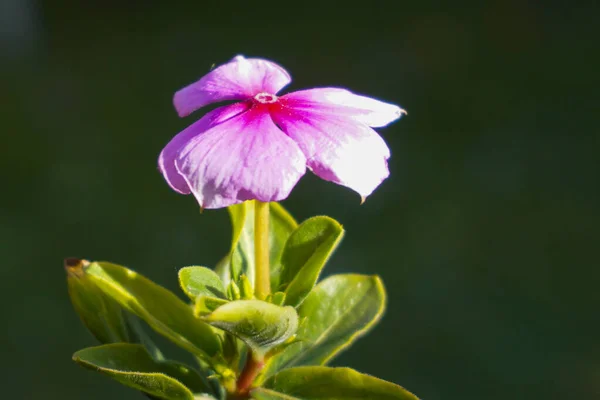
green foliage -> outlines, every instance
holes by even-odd
[[[246,300],[251,299],[254,297],[252,286],[249,280],[246,275],[241,275],[240,278],[240,294],[241,298]]]
[[[80,350],[73,355],[73,360],[84,367],[97,371],[110,377],[127,386],[144,392],[160,399],[171,400],[194,400],[194,393],[208,394],[211,390],[199,373],[193,369],[181,363],[170,361],[155,361],[142,345],[118,343],[99,346]]]
[[[353,369],[347,368],[315,367],[297,367],[282,371],[266,381],[263,388],[255,389],[252,393],[252,397],[257,400],[298,399],[309,400],[314,399],[325,400],[364,399],[391,400],[418,400],[416,396],[397,385],[368,375],[359,373]]]
[[[231,300],[238,300],[241,298],[241,294],[239,286],[237,285],[235,281],[231,281],[228,286],[227,289],[227,297]],[[241,279],[246,275],[241,275],[240,278],[240,282],[241,284]]]
[[[180,287],[192,302],[187,304],[172,293],[131,270],[111,263],[73,260],[66,266],[69,292],[74,307],[84,323],[102,343],[113,343],[78,351],[73,358],[79,364],[100,372],[155,399],[207,400],[244,399],[266,400],[313,399],[325,400],[348,399],[384,399],[416,400],[414,396],[399,386],[346,368],[322,367],[375,324],[383,314],[386,296],[381,280],[376,276],[354,275],[334,275],[317,284],[318,277],[345,233],[342,226],[333,219],[322,216],[308,219],[299,226],[280,205],[270,203],[270,255],[273,265],[271,272],[272,292],[265,301],[254,299],[252,283],[254,275],[254,203],[248,202],[229,208],[234,232],[230,254],[223,259],[214,271],[204,267],[184,267],[179,272]],[[194,355],[199,362],[199,371],[172,361],[167,361],[145,334],[140,319],[157,332]],[[202,376],[209,376],[213,379],[210,383]]]
[[[281,259],[284,246],[290,235],[298,226],[298,224],[294,218],[278,203],[271,202],[270,205],[270,244],[271,248],[270,255],[270,260],[271,264],[270,269],[272,290],[275,290],[279,283],[279,279],[281,267]]]
[[[225,298],[225,289],[220,277],[212,270],[205,267],[198,267],[194,266],[181,268],[178,273],[180,286],[187,296],[193,301],[195,301],[197,297],[202,295],[216,297]]]
[[[211,327],[194,317],[192,309],[172,293],[137,273],[118,265],[104,262],[95,262],[83,269],[97,287],[127,310],[138,316],[157,332],[168,338],[176,344],[196,355],[208,360],[221,352],[221,345],[217,335],[213,331]]]
[[[242,340],[260,356],[273,347],[285,341],[295,333],[298,326],[298,317],[296,311],[293,307],[280,307],[264,301],[256,300],[241,300],[231,302],[220,307],[203,319],[211,325],[226,331]]]
[[[251,398],[255,400],[301,400],[301,399],[268,389],[263,387],[252,390]]]
[[[159,360],[164,360],[165,358],[161,351],[147,333],[146,330],[142,327],[142,323],[140,319],[130,313],[125,311],[126,316],[128,321],[128,325],[135,336],[129,343],[138,343],[143,345],[148,351],[154,359]]]
[[[211,313],[221,306],[228,303],[230,301],[224,299],[207,296],[199,296],[196,301],[194,307],[194,314],[197,318]]]
[[[65,263],[69,296],[76,311],[89,331],[103,344],[124,342],[125,343],[142,343],[156,359],[162,359],[163,355],[145,331],[138,318],[123,309],[117,302],[100,290],[84,269],[90,264],[87,260],[67,259]]]
[[[82,260],[69,259],[65,261],[65,268],[67,272],[67,278],[68,292],[73,306],[75,310],[88,330],[102,343],[131,342],[133,339],[126,318],[124,311],[120,305],[109,297],[104,294],[84,272],[84,266],[88,266],[89,262]]]
[[[230,283],[231,279],[231,275],[230,254],[227,254],[226,256],[219,260],[214,269],[215,273],[219,276],[224,285],[226,286]]]
[[[265,367],[263,379],[282,369],[298,365],[321,365],[325,364],[341,351],[352,344],[359,337],[364,334],[379,320],[383,313],[385,305],[385,290],[379,277],[349,274],[331,276],[317,285],[306,299],[298,310],[302,323],[297,332],[298,340],[270,359]]]
[[[284,305],[285,303],[286,297],[286,293],[282,292],[276,292],[271,295],[271,303],[275,304],[276,305]]]
[[[321,216],[311,218],[302,223],[290,236],[285,245],[281,259],[282,268],[281,270],[279,290],[284,289],[286,294],[285,304],[296,307],[301,304],[315,284],[325,264],[341,240],[344,232],[342,226],[336,221],[328,217]]]
[[[221,261],[219,271],[223,279],[229,277],[237,282],[241,274],[246,275],[253,286],[254,282],[254,201],[248,201],[240,204],[228,207],[231,219],[233,231],[231,251],[227,261]],[[270,219],[269,223],[270,237],[270,254],[272,286],[276,286],[281,266],[281,255],[285,243],[290,234],[298,225],[291,215],[281,206],[277,203],[270,203]],[[225,271],[227,264],[230,271]]]

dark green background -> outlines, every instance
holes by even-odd
[[[73,364],[71,353],[94,342],[70,307],[62,264],[65,255],[107,260],[127,265],[176,291],[176,269],[189,264],[213,265],[227,250],[230,232],[225,210],[200,213],[194,199],[171,192],[156,169],[157,155],[171,137],[200,116],[201,112],[181,121],[171,106],[172,93],[237,54],[269,58],[285,66],[295,78],[290,90],[320,86],[341,86],[404,106],[410,115],[381,131],[391,147],[391,177],[360,207],[357,194],[307,175],[283,204],[300,220],[315,214],[330,214],[345,225],[348,235],[326,271],[381,274],[389,292],[389,307],[381,325],[335,362],[402,384],[426,400],[539,399],[600,399],[600,316],[598,126],[598,77],[597,10],[582,3],[503,0],[475,2],[393,1],[290,3],[196,1],[176,2],[126,1],[3,0],[0,21],[2,138],[0,216],[2,352],[1,399],[142,399],[139,395]]]

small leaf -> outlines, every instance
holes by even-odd
[[[233,233],[229,262],[231,279],[237,282],[241,274],[246,274],[253,287],[254,267],[254,213],[255,201],[246,201],[246,202],[228,207],[232,223]],[[271,273],[272,287],[277,287],[281,265],[281,255],[286,241],[293,230],[297,227],[297,223],[289,213],[278,203],[271,202],[269,205],[270,215],[269,232]],[[219,268],[222,272],[223,267]]]
[[[385,307],[385,291],[379,277],[349,274],[331,276],[318,284],[309,295],[298,310],[300,319],[305,319],[298,329],[297,334],[297,342],[290,345],[280,353],[268,360],[261,379],[265,379],[279,370],[297,365],[323,365],[365,333],[380,319]]]
[[[105,262],[93,262],[83,270],[103,292],[117,302],[124,308],[141,318],[152,328],[186,350],[208,360],[221,351],[221,345],[218,337],[211,327],[194,317],[192,309],[171,292],[133,271],[117,265]]]
[[[286,304],[296,307],[301,304],[304,299],[315,285],[322,269],[332,253],[342,239],[344,231],[341,225],[336,221],[328,217],[321,216],[311,218],[303,222],[291,235],[286,243],[282,256],[281,288],[285,288],[286,298]]]
[[[294,334],[298,325],[298,317],[296,311],[293,307],[280,307],[260,300],[242,300],[230,302],[218,308],[212,313],[204,317],[205,321],[238,337],[251,347],[260,357],[267,351],[278,344],[282,343]]]
[[[253,398],[260,400],[292,399],[317,400],[341,400],[364,399],[391,400],[418,400],[417,397],[400,386],[369,375],[363,374],[349,368],[313,367],[297,367],[282,371],[272,377],[264,383],[264,388],[259,388],[252,391]],[[277,395],[267,392],[270,390],[282,395],[292,397],[274,397]],[[259,397],[265,394],[265,390],[270,397]]]
[[[240,278],[240,290],[241,298],[245,300],[253,299],[254,295],[253,294],[252,286],[249,280],[245,275],[241,275]]]
[[[205,267],[194,267],[185,267],[179,270],[179,282],[182,289],[191,300],[195,301],[197,297],[201,295],[208,296],[225,298],[225,291],[224,286],[219,276],[213,271]]]
[[[99,346],[80,350],[73,355],[73,360],[84,367],[101,372],[125,385],[144,392],[161,399],[172,400],[194,400],[194,392],[205,393],[210,390],[205,384],[203,378],[194,370],[180,363],[169,361],[155,361],[142,345],[117,343]]]
[[[230,301],[222,299],[208,296],[200,296],[196,301],[194,308],[194,315],[197,317],[203,316],[211,313],[223,305],[228,303]]]
[[[274,292],[271,299],[271,303],[275,304],[276,305],[283,306],[285,302],[286,296],[287,295],[283,292]]]
[[[240,290],[237,284],[233,281],[231,281],[227,288],[227,298],[230,300],[238,300],[242,297],[241,296]],[[241,278],[246,275],[241,275],[240,277],[240,281],[241,283]]]

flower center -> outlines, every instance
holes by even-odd
[[[265,104],[270,104],[275,103],[278,101],[278,97],[272,94],[267,93],[263,92],[258,94],[254,97],[254,100],[260,103]]]

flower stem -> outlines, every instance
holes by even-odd
[[[255,379],[264,367],[264,361],[261,356],[258,360],[255,358],[251,351],[248,351],[248,355],[245,366],[238,379],[237,384],[237,394],[243,398],[244,395],[247,395],[250,390],[251,386]]]
[[[270,266],[269,253],[270,249],[269,242],[269,221],[270,215],[268,202],[262,202],[255,199],[255,225],[254,229],[255,237],[255,295],[258,299],[263,300],[270,294]]]

